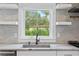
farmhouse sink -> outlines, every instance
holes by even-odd
[[[25,45],[24,43],[23,48],[50,48],[50,45]]]

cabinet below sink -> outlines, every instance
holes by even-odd
[[[56,56],[56,51],[17,51],[17,56]]]
[[[57,50],[51,51],[35,51],[29,50],[31,51],[26,51],[22,50],[24,51],[19,50],[18,52],[17,50],[17,56],[79,56],[79,51],[69,51],[71,50],[67,51],[55,51]]]

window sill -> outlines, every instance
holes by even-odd
[[[27,39],[28,40],[22,39],[18,39],[18,40],[20,43],[25,42],[35,42],[37,40],[35,40],[29,39],[31,40]],[[40,42],[56,42],[56,39],[43,39],[45,40],[41,39]]]

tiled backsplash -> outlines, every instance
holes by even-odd
[[[67,43],[67,41],[71,40],[75,40],[79,41],[79,18],[70,18],[72,19],[68,19],[72,22],[72,25],[66,26],[68,25],[62,26],[64,25],[60,26],[57,26],[57,35],[58,33],[60,37],[57,38],[57,43]]]
[[[17,36],[18,28],[17,26],[5,25],[0,25],[0,43],[17,43],[17,38],[18,40]]]
[[[18,39],[17,41],[18,37],[17,39],[18,26],[14,25],[1,25],[0,23],[0,43],[17,43]],[[0,9],[0,21],[18,21],[18,10],[14,9]]]
[[[18,10],[16,9],[0,9],[0,21],[17,21],[18,19]]]

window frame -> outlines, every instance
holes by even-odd
[[[56,13],[54,8],[54,10],[46,8],[47,9],[40,8],[42,9],[35,8],[37,9],[30,8],[28,9],[24,7],[20,6],[19,9],[19,33],[18,31],[19,35],[18,33],[19,37],[17,38],[22,39],[29,39],[27,40],[35,39],[37,37],[35,36],[25,36],[25,20],[24,19],[25,15],[25,11],[28,10],[48,10],[49,12],[50,17],[49,26],[49,36],[38,36],[38,39],[56,39],[56,20],[55,16],[56,18],[55,14]]]

